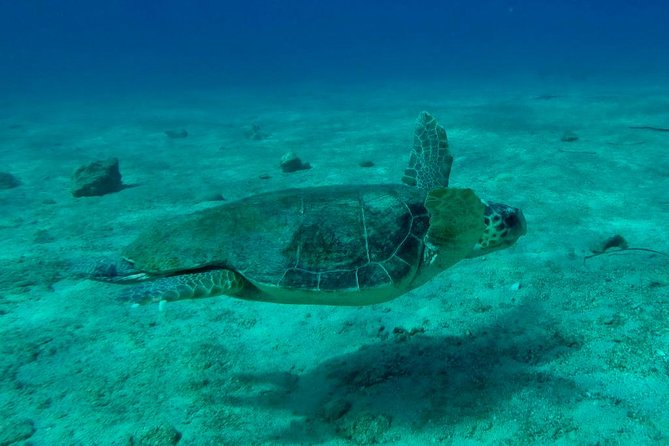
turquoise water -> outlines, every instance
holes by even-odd
[[[669,99],[666,25],[669,9],[658,2],[425,2],[420,5],[346,2],[164,2],[50,3],[35,1],[2,6],[0,40],[0,282],[0,445],[439,444],[467,445],[600,444],[668,444],[669,336],[666,328],[669,263],[666,224],[669,217]],[[92,281],[76,273],[88,260],[115,256],[149,225],[263,192],[331,184],[399,184],[409,159],[416,117],[426,109],[445,127],[454,162],[449,185],[472,188],[483,198],[522,208],[529,231],[511,248],[462,261],[426,284],[384,304],[360,307],[270,304],[222,296],[134,306],[119,298],[129,285]],[[73,172],[82,165],[117,157],[123,184],[94,196],[74,197]],[[285,153],[294,152],[312,168],[286,173],[279,165]]]

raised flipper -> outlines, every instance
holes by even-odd
[[[157,279],[128,288],[121,295],[122,300],[140,304],[156,302],[209,297],[224,294],[233,296],[237,294],[244,288],[245,280],[242,276],[232,271],[223,269],[217,269],[203,272],[166,277]]]
[[[449,179],[453,158],[448,149],[447,136],[445,130],[430,113],[422,111],[416,122],[413,145],[409,162],[402,179],[405,184],[427,191],[440,187],[447,187]]]

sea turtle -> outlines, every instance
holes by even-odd
[[[422,112],[417,120],[409,163],[400,184],[378,185],[341,185],[288,189],[260,194],[154,224],[123,250],[121,259],[97,261],[87,272],[92,279],[115,282],[143,281],[122,294],[131,301],[139,303],[204,297],[222,294],[246,299],[282,303],[345,305],[366,305],[387,301],[419,286],[462,259],[482,255],[511,245],[527,231],[522,211],[514,207],[482,200],[470,189],[447,188],[453,158],[448,150],[446,131],[429,112]]]

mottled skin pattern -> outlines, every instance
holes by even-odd
[[[146,281],[125,291],[124,297],[134,302],[186,299],[224,294],[247,299],[286,303],[347,305],[363,305],[387,301],[419,286],[462,259],[483,254],[512,245],[527,230],[521,210],[506,205],[481,201],[471,189],[447,188],[453,157],[449,154],[446,132],[429,113],[422,112],[417,121],[409,163],[402,179],[403,185],[346,185],[282,190],[253,196],[192,214],[176,217],[151,226],[122,252],[123,259],[97,263],[89,272],[88,277],[114,282]]]
[[[177,275],[150,281],[137,286],[127,288],[122,295],[123,299],[132,302],[140,303],[157,302],[163,300],[169,301],[213,296],[225,293],[236,294],[242,293],[245,283],[241,276],[230,270],[222,269],[215,269],[207,271]]]

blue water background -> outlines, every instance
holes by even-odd
[[[182,87],[205,88],[227,85],[276,85],[309,81],[346,83],[353,82],[450,80],[551,79],[594,82],[619,81],[632,83],[661,82],[669,75],[669,2],[636,0],[557,1],[485,0],[364,1],[360,0],[317,1],[297,0],[133,0],[83,1],[5,0],[0,7],[0,93],[7,95],[83,94]]]

